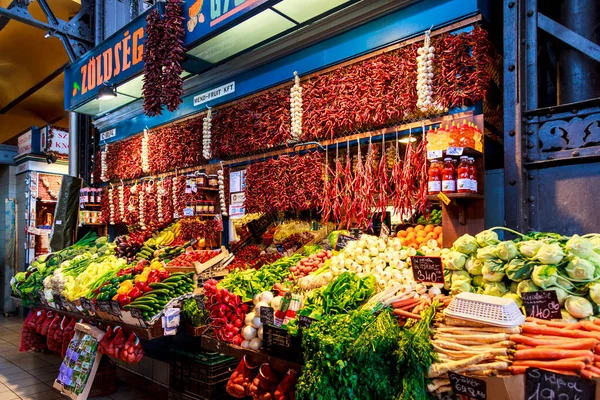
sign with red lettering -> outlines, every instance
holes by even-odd
[[[19,136],[17,141],[18,146],[17,155],[19,155],[28,154],[32,152],[32,131],[30,130],[25,133]]]
[[[56,127],[48,126],[42,130],[42,150],[45,152],[52,152],[64,155],[68,155],[69,145],[69,134],[66,130]]]

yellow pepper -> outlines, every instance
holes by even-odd
[[[124,280],[120,285],[117,291],[118,294],[126,294],[132,289],[134,285],[132,281],[130,280]]]
[[[117,301],[117,296],[118,298],[119,294],[115,294],[117,295],[113,296],[112,300]]]
[[[158,261],[153,261],[150,266],[151,269],[154,270],[158,270],[163,267],[162,263]]]

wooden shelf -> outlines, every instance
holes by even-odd
[[[442,154],[441,156],[433,157],[429,157],[429,152],[431,151],[428,151],[428,159],[437,159],[447,157],[454,157],[467,156],[476,158],[477,157],[482,157],[483,153],[473,148],[467,147],[458,147],[458,146],[453,148],[458,149],[462,148],[462,154],[458,155],[455,154],[447,155],[447,150],[442,150]]]
[[[302,365],[279,358],[271,356],[263,352],[244,348],[223,342],[209,335],[203,335],[201,338],[201,346],[205,349],[221,353],[232,357],[239,358],[246,356],[248,363],[255,365],[260,365],[264,363],[269,363],[274,370],[281,371],[286,371],[290,368],[300,372]]]
[[[85,203],[87,204],[83,204],[83,208],[80,207],[80,209],[84,209],[88,207],[96,208],[101,207],[101,204],[97,203]]]
[[[219,191],[218,186],[217,188],[209,187],[201,187],[196,189],[199,189],[197,190],[206,191]]]
[[[484,199],[484,195],[480,194],[468,193],[447,193],[445,194],[449,199],[454,200],[454,199],[458,200],[471,200]],[[442,201],[436,196],[438,195],[428,195],[427,198],[431,201]]]
[[[80,225],[85,226],[105,226],[105,224],[99,223],[83,223]]]
[[[214,217],[218,214],[214,213],[207,213],[205,214],[201,214],[195,216],[204,217]]]

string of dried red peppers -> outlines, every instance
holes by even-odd
[[[168,0],[165,6],[165,12],[162,20],[157,10],[152,11],[147,17],[147,37],[143,53],[144,65],[143,91],[144,99],[144,112],[149,116],[161,115],[163,104],[169,112],[175,111],[182,102],[183,90],[183,80],[181,76],[183,69],[181,64],[184,58],[183,38],[185,33],[183,25],[183,2],[179,0]]]

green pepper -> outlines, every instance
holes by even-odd
[[[108,297],[110,299],[112,299],[116,294],[117,296],[117,289],[113,287],[110,291]]]
[[[103,286],[100,290],[101,293],[110,292],[111,288],[112,290],[112,285],[107,285]]]
[[[113,278],[109,281],[111,285],[112,285],[116,284],[120,282],[119,277],[114,277],[116,278]]]

